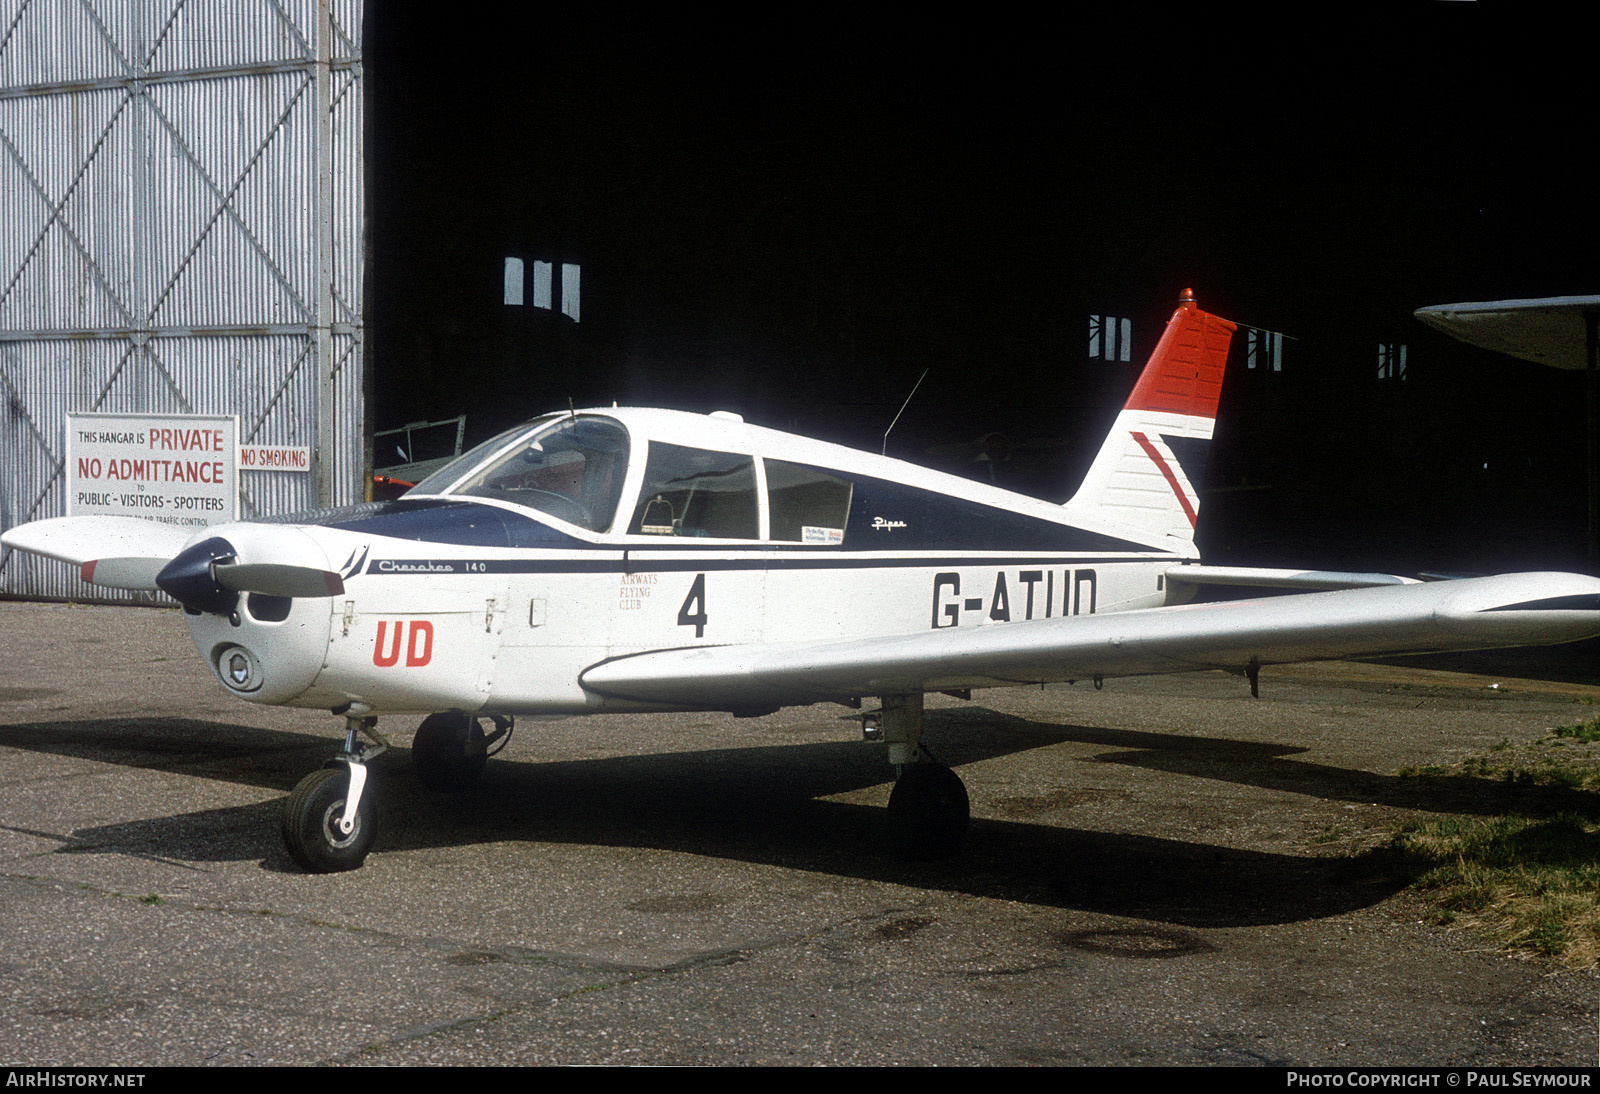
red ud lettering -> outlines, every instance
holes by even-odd
[[[385,633],[388,626],[388,621],[379,621],[373,657],[374,664],[379,667],[390,667],[396,664],[398,660],[401,641],[401,634],[404,628],[402,621],[396,621],[392,647],[388,652],[384,652]]]
[[[431,659],[431,652],[433,636],[433,627],[430,621],[412,621],[406,659],[407,667],[419,667],[428,664]],[[419,639],[422,646],[419,651]]]
[[[411,620],[409,641],[405,643],[407,667],[419,667],[427,665],[431,660],[433,636],[433,625],[429,620]],[[372,662],[379,667],[392,667],[398,663],[407,625],[405,621],[395,620],[393,636],[385,650],[389,621],[379,621]]]

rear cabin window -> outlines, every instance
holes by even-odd
[[[754,540],[759,538],[759,521],[753,457],[745,455],[710,451],[653,441],[649,443],[643,490],[629,530],[633,534]]]
[[[841,544],[848,517],[852,491],[850,482],[818,469],[769,458],[765,462],[769,507],[770,538],[775,541],[833,545]]]

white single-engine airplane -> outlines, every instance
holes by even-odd
[[[749,425],[734,415],[619,408],[561,412],[504,433],[448,464],[397,501],[214,527],[198,534],[132,517],[66,517],[19,526],[1,536],[5,545],[79,565],[85,581],[114,588],[164,590],[180,603],[199,653],[226,690],[249,702],[329,709],[347,719],[344,752],[296,786],[282,822],[287,851],[307,871],[353,870],[365,860],[375,834],[366,763],[387,745],[375,729],[378,714],[426,712],[411,749],[420,780],[440,790],[470,785],[520,716],[687,710],[761,714],[789,705],[881,699],[880,732],[899,775],[889,803],[890,836],[903,852],[930,856],[953,852],[969,822],[964,785],[920,745],[925,692],[1218,668],[1255,674],[1271,663],[1566,642],[1600,633],[1600,579],[1567,573],[1528,573],[1424,583],[1389,575],[1204,567],[1193,542],[1201,480],[1234,324],[1200,311],[1187,291],[1076,495],[1062,506],[859,451]],[[1303,595],[1185,605],[1205,583],[1304,589]]]

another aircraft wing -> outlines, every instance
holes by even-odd
[[[1456,303],[1420,308],[1413,313],[1419,320],[1464,342],[1526,360],[1572,371],[1588,368],[1587,317],[1600,308],[1600,296],[1569,296],[1548,298]]]
[[[79,566],[84,581],[106,587],[152,591],[156,589],[155,576],[184,546],[195,530],[129,516],[105,515],[84,515],[36,521],[7,530],[0,539],[6,547],[31,552]]]
[[[4,546],[78,565],[83,581],[103,587],[166,592],[185,605],[200,610],[230,611],[237,592],[256,592],[279,597],[330,597],[344,592],[341,574],[329,570],[325,554],[299,529],[291,525],[247,523],[226,525],[228,539],[210,537],[185,549],[198,530],[127,516],[97,514],[63,517],[28,523],[8,530],[0,537]]]
[[[1118,613],[937,629],[911,634],[826,642],[708,646],[655,651],[609,659],[585,670],[580,681],[589,691],[620,699],[707,709],[760,709],[865,696],[1207,669],[1244,670],[1253,665],[1558,643],[1600,634],[1600,579],[1561,573],[1527,573],[1419,584],[1390,585],[1253,600],[1156,608]]]

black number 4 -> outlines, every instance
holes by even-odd
[[[703,637],[707,619],[705,607],[705,574],[697,575],[678,614],[677,621],[680,626],[694,626],[696,630],[695,638]],[[691,613],[691,609],[697,607],[698,611]]]

